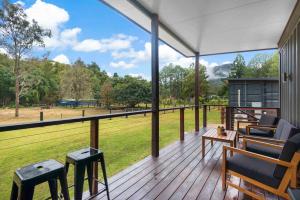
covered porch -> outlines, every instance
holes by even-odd
[[[178,141],[160,150],[160,155],[157,159],[150,156],[129,167],[117,174],[109,178],[110,199],[121,199],[119,200],[129,199],[133,200],[138,199],[159,199],[163,200],[167,199],[178,200],[182,199],[191,200],[201,199],[222,200],[250,199],[252,198],[239,191],[230,187],[225,191],[222,190],[221,168],[222,160],[223,143],[217,142],[212,147],[210,142],[206,142],[206,151],[204,159],[201,155],[202,150],[201,145],[202,140],[201,136],[206,132],[211,130],[211,128],[201,128],[199,133],[187,133],[183,142]],[[256,187],[252,187],[249,183],[246,183],[238,178],[232,178],[231,181],[241,186],[250,188],[253,192],[261,194],[268,200],[277,200],[281,198]],[[103,193],[93,199],[102,200],[107,199],[106,194]],[[89,193],[85,192],[85,197],[89,198]],[[102,186],[98,185],[100,190]]]

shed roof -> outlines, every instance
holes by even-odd
[[[183,0],[100,0],[114,8],[131,20],[146,30],[151,32],[151,22],[150,18],[151,14],[158,14],[160,22],[159,29],[159,35],[160,39],[182,54],[188,57],[194,56],[196,51],[202,55],[219,54],[224,53],[256,50],[277,48],[277,44],[281,36],[295,5],[298,0]]]
[[[279,81],[279,80],[278,78],[270,77],[265,77],[261,78],[229,78],[225,80],[232,81]]]

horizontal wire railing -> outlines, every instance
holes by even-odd
[[[90,145],[90,120],[99,120],[99,139],[100,147],[106,154],[108,173],[111,175],[116,172],[150,154],[151,128],[151,110],[144,111],[138,111],[123,113],[117,113],[94,116],[90,116],[73,118],[11,125],[1,125],[0,128],[0,159],[0,193],[4,199],[9,199],[13,173],[15,169],[31,163],[53,158],[63,163],[67,153]],[[171,108],[162,109],[159,116],[161,127],[173,124],[175,133],[165,139],[164,144],[169,143],[179,138],[178,130],[179,124],[179,111],[183,107]],[[44,184],[37,190],[35,199],[44,199],[49,196],[47,186]],[[133,146],[127,152],[128,160],[117,158],[129,145]],[[126,137],[131,143],[126,145],[123,141]],[[72,184],[72,173],[69,177],[70,184]],[[191,107],[185,107],[187,114]],[[164,132],[160,134],[164,137]],[[137,141],[134,141],[135,137],[137,137]],[[113,148],[108,147],[113,145]]]

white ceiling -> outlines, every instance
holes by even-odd
[[[194,52],[198,52],[202,55],[216,54],[232,52],[277,48],[277,44],[295,5],[298,0],[136,0],[150,12],[158,14],[160,22],[163,24],[191,48],[188,48],[161,27],[159,29],[159,35],[160,39],[181,53],[186,56],[194,56]],[[147,31],[151,31],[151,22],[148,16],[127,0],[101,0],[114,8]]]

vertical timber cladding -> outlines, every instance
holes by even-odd
[[[287,120],[296,126],[300,126],[300,79],[300,32],[299,13],[297,16],[297,20],[295,24],[292,29],[290,27],[289,33],[287,38],[286,36],[284,43],[279,42],[280,60],[280,81],[281,101],[280,99],[281,105],[281,117]],[[295,21],[295,19],[292,19],[295,14],[295,10],[300,12],[300,6],[298,2],[295,9],[291,17],[289,22],[291,21]],[[289,25],[288,25],[284,33],[285,33]]]
[[[279,82],[278,78],[240,78],[238,79],[227,79],[229,84],[229,105],[235,107],[239,106],[239,102],[241,107],[262,107],[279,108]]]

